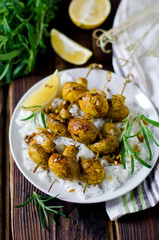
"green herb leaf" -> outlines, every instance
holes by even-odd
[[[36,111],[34,114],[34,125],[36,125],[37,113]]]
[[[148,139],[148,137],[147,137],[144,125],[142,121],[140,121],[141,125],[141,129],[145,140],[145,142],[149,152],[149,160],[153,159],[152,158],[152,153],[150,145]]]
[[[34,194],[29,200],[24,203],[20,205],[15,206],[16,208],[20,208],[25,206],[33,200],[34,196]]]
[[[151,165],[148,164],[139,157],[140,156],[134,155],[134,158],[138,160],[140,163],[148,168],[151,168]]]
[[[121,152],[122,162],[124,169],[126,169],[126,165],[125,156],[125,150],[124,145],[124,141],[122,138],[121,143]]]
[[[54,18],[57,11],[57,5],[62,0],[39,0],[35,1],[31,0],[27,1],[17,0],[1,0],[0,3],[0,66],[1,64],[0,74],[2,79],[1,82],[1,86],[10,83],[10,81],[18,77],[18,76],[28,74],[33,68],[35,64],[38,52],[44,52],[46,49],[45,38],[49,36],[49,28],[48,28],[50,21]],[[6,70],[6,66],[10,65],[7,72]]]
[[[62,206],[49,206],[45,205],[44,201],[47,202],[57,197],[49,197],[51,196],[45,197],[44,197],[38,194],[34,191],[32,197],[26,202],[18,206],[15,207],[18,208],[23,207],[25,206],[33,200],[35,205],[38,205],[38,207],[40,219],[41,224],[44,230],[46,230],[46,229],[49,225],[48,214],[54,223],[56,223],[56,222],[53,216],[52,217],[52,212],[56,214],[59,214],[65,217],[65,214],[55,209],[62,208],[64,207]]]
[[[32,114],[28,117],[23,119],[20,120],[22,121],[26,121],[34,117],[34,113]]]
[[[157,122],[146,117],[142,114],[140,117],[141,121],[143,119],[147,121],[149,123],[157,127],[159,127],[159,122]]]
[[[141,153],[134,150],[128,141],[129,138],[137,137],[139,133],[141,133],[142,132],[145,142],[149,152],[149,160],[153,159],[152,158],[152,153],[149,141],[149,139],[152,139],[155,144],[159,147],[159,145],[154,138],[152,134],[148,128],[145,124],[143,120],[147,121],[148,122],[157,127],[159,127],[159,123],[150,119],[146,118],[143,114],[139,116],[136,116],[130,123],[130,113],[123,121],[123,127],[125,124],[125,126],[122,137],[121,142],[120,148],[121,150],[122,163],[125,169],[126,167],[126,160],[125,158],[130,156],[131,158],[131,173],[135,172],[134,171],[134,159],[138,160],[141,164],[148,168],[151,168],[151,165],[150,165],[138,156]],[[131,134],[132,128],[135,121],[139,121],[141,128],[136,134],[132,135]]]
[[[134,159],[132,154],[131,156],[131,174],[133,174],[134,170]]]
[[[56,222],[54,218],[50,212],[48,212],[49,215],[53,222],[56,224]]]
[[[16,57],[21,53],[22,49],[17,49],[19,50],[14,50],[10,52],[2,54],[0,54],[0,61],[7,61],[12,59]]]
[[[159,145],[155,139],[154,138],[152,134],[148,128],[146,126],[146,131],[149,136],[149,138],[151,138],[155,144],[159,147]]]
[[[44,113],[44,108],[41,112],[41,117],[44,127],[45,129],[46,127],[46,123]]]
[[[45,106],[37,105],[38,106],[33,106],[25,107],[21,105],[22,108],[25,109],[32,110],[32,108],[34,108],[37,110],[35,111],[28,117],[24,119],[21,119],[21,121],[26,121],[32,118],[34,118],[34,123],[36,126],[36,122],[38,115],[38,113],[41,109],[41,118],[44,128],[46,128],[46,123],[45,119],[44,110]]]
[[[38,209],[39,209],[40,221],[44,230],[46,230],[46,226],[44,216],[42,209],[42,208],[39,204]]]
[[[22,107],[24,109],[29,109],[27,110],[34,108],[43,108],[43,106],[39,105],[26,107],[22,105],[19,107]]]

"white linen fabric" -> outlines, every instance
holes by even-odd
[[[135,82],[140,88],[151,100],[156,107],[159,113],[159,57],[149,56],[148,53],[150,49],[152,50],[153,43],[155,47],[157,40],[159,45],[159,20],[156,25],[155,22],[159,16],[159,9],[156,9],[156,12],[149,17],[147,17],[142,21],[123,33],[117,38],[117,42],[113,46],[113,66],[116,73],[121,75],[125,77],[128,74],[133,74],[134,76]],[[112,221],[126,214],[135,212],[146,209],[150,207],[154,206],[158,203],[159,199],[159,158],[154,168],[150,174],[137,188],[121,197],[111,201],[106,202],[106,211]],[[124,21],[138,12],[143,10],[154,3],[159,1],[153,0],[122,0],[119,6],[114,22],[114,27],[117,26]],[[122,67],[119,65],[125,61],[117,60],[115,59],[128,59],[132,53],[127,51],[127,47],[132,45],[146,33],[151,27],[151,29],[137,49],[133,54],[128,64]],[[154,49],[154,54],[159,56],[159,47]],[[153,23],[155,25],[152,27]]]

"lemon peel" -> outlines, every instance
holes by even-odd
[[[82,46],[76,42],[69,38],[65,35],[56,29],[52,29],[51,32],[51,44],[54,50],[61,58],[70,63],[77,65],[81,65],[87,62],[89,58],[93,55],[92,51]]]
[[[26,98],[22,104],[23,107],[25,107],[40,106],[38,105],[44,106],[50,103],[57,95],[60,89],[60,76],[58,72],[58,70],[56,70],[53,74],[49,76],[39,89]],[[35,111],[35,108],[31,109],[30,107],[29,110]]]

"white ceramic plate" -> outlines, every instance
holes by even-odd
[[[42,191],[48,194],[54,196],[58,194],[58,198],[62,200],[70,202],[83,203],[94,203],[106,201],[111,200],[120,196],[126,193],[134,188],[138,185],[145,179],[152,169],[157,160],[159,153],[158,148],[153,144],[153,157],[150,163],[152,166],[151,170],[143,166],[140,171],[133,175],[131,177],[128,181],[115,191],[107,191],[103,194],[99,196],[94,197],[94,196],[87,199],[80,198],[75,192],[69,193],[59,182],[55,182],[55,183],[49,194],[48,191],[50,184],[48,181],[42,180],[38,177],[32,172],[26,169],[22,163],[22,156],[21,141],[23,141],[19,133],[19,127],[16,123],[16,119],[18,115],[20,110],[20,106],[24,100],[26,98],[37,89],[38,89],[46,78],[36,84],[29,90],[25,94],[19,102],[16,107],[12,116],[9,133],[9,138],[11,151],[14,159],[18,167],[25,177],[34,185]],[[126,88],[124,94],[127,100],[132,102],[134,106],[139,106],[146,113],[148,117],[158,122],[158,115],[153,105],[147,97],[143,94],[139,88],[132,83],[129,83]],[[106,70],[92,70],[88,78],[88,88],[90,89],[94,87],[98,89],[102,89],[106,80]],[[107,88],[111,89],[111,93],[115,94],[120,93],[125,79],[113,73],[112,74],[112,80],[108,83]],[[75,80],[79,77],[85,77],[88,69],[82,68],[67,70],[67,73],[71,75]],[[65,71],[60,72],[62,75]]]

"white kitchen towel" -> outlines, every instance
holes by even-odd
[[[124,77],[129,73],[133,74],[135,79],[135,83],[141,88],[153,103],[156,107],[159,113],[159,57],[149,56],[148,53],[150,50],[154,50],[152,55],[159,55],[159,47],[152,49],[159,44],[159,22],[157,25],[155,22],[159,16],[159,8],[158,10],[158,14],[155,13],[151,18],[146,18],[141,22],[137,24],[133,27],[123,33],[117,38],[117,42],[113,46],[113,66],[116,73],[121,75]],[[111,220],[114,220],[126,214],[135,212],[149,208],[155,206],[159,201],[159,159],[154,168],[146,179],[136,188],[130,192],[114,200],[106,202],[106,210]],[[117,26],[124,21],[138,12],[143,10],[154,3],[159,1],[153,0],[122,0],[119,6],[114,22],[114,26]],[[128,52],[127,48],[132,46],[137,40],[142,38],[143,42],[139,46],[136,51],[132,51]],[[125,60],[129,59],[132,54],[130,61],[125,66],[121,67]],[[151,28],[151,29],[144,39],[142,36]]]

